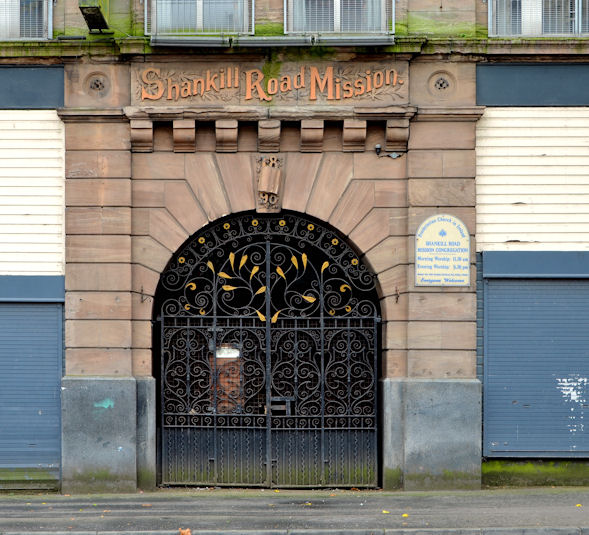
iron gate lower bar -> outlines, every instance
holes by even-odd
[[[325,367],[317,385],[321,390],[321,410],[313,415],[299,414],[295,399],[290,401],[292,414],[280,414],[273,403],[274,398],[284,400],[281,410],[286,411],[286,396],[276,388],[270,390],[262,410],[246,413],[237,412],[196,414],[194,410],[162,412],[162,483],[172,485],[267,486],[299,487],[338,486],[373,487],[378,483],[378,447],[376,418],[377,396],[377,319],[373,317],[360,318],[327,318],[283,319],[273,329],[273,334],[278,340],[280,333],[296,333],[299,338],[317,332],[323,323],[326,344],[346,338],[345,349],[346,359],[336,362],[336,366],[346,366],[345,375],[349,383],[357,371],[351,368],[350,337],[362,335],[364,341],[362,367],[365,376],[353,392],[353,402],[360,403],[365,395],[363,407],[354,409],[358,414],[345,414],[329,408],[337,398],[337,378],[344,376],[337,372],[329,378],[331,361],[327,358],[318,363]],[[257,318],[233,317],[216,317],[216,327],[212,329],[211,318],[162,318],[162,354],[169,354],[171,347],[163,341],[173,339],[174,334],[181,333],[186,341],[195,341],[199,334],[205,340],[204,332],[213,333],[213,339],[218,341],[218,333],[234,330],[266,332],[267,328]],[[289,353],[272,348],[272,358],[264,379],[266,385],[271,384]],[[209,362],[209,341],[197,360],[192,353],[185,357],[186,361]],[[199,369],[190,370],[188,363],[184,373],[193,381]],[[166,384],[162,381],[162,408],[166,408]],[[165,377],[166,364],[162,358],[162,378]],[[269,481],[267,459],[272,461]],[[187,385],[187,401],[192,386]],[[352,391],[348,385],[348,393],[352,400]],[[268,347],[260,347],[264,355]],[[330,381],[336,385],[330,391]]]

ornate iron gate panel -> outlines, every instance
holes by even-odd
[[[378,302],[374,279],[348,245],[337,234],[319,224],[290,214],[265,216],[248,214],[217,223],[194,236],[178,250],[162,275],[157,296],[161,346],[160,405],[162,410],[160,426],[162,484],[308,487],[329,486],[377,486],[377,412]]]

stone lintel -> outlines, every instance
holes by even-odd
[[[194,119],[178,119],[173,121],[173,134],[174,152],[196,152],[196,123]]]
[[[216,138],[216,152],[237,152],[238,128],[238,120],[218,120],[215,122]]]
[[[365,120],[351,119],[345,119],[343,125],[343,146],[342,150],[345,152],[362,152],[365,150],[367,122]]]
[[[260,120],[258,123],[258,152],[280,152],[280,144],[281,122],[278,120]]]
[[[151,120],[141,119],[130,119],[131,133],[131,148],[132,152],[153,152],[153,123]]]
[[[323,147],[324,127],[324,120],[318,119],[306,119],[301,121],[300,142],[300,152],[322,152]]]

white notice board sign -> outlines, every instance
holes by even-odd
[[[417,230],[415,246],[415,286],[470,286],[470,236],[467,228],[459,219],[451,215],[439,214],[426,219]]]

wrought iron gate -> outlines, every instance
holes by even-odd
[[[377,381],[378,303],[374,278],[340,237],[317,223],[290,214],[272,215],[249,214],[222,221],[195,235],[178,250],[162,275],[157,296],[161,342],[160,401],[161,484],[309,487],[328,486],[377,486]]]

